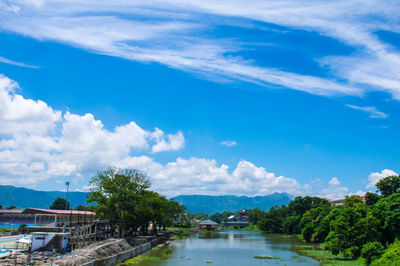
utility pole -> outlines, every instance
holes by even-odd
[[[67,186],[66,199],[66,204],[65,209],[68,210],[68,191],[70,182],[68,181],[64,184]]]

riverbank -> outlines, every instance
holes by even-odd
[[[291,237],[295,237],[302,241],[302,244],[296,247],[296,251],[300,254],[320,261],[322,265],[327,265],[350,266],[365,266],[366,264],[364,259],[360,257],[356,260],[351,260],[343,256],[343,254],[335,255],[328,251],[324,249],[324,244],[314,244],[308,243],[303,239],[301,235],[295,235],[297,236],[289,235],[281,235],[284,236]]]

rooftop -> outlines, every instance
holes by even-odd
[[[201,222],[200,225],[216,225],[218,224],[210,220],[205,220]]]
[[[46,209],[32,208],[28,208],[24,210],[23,213],[36,213],[55,214],[59,214],[78,215],[95,215],[95,213],[90,211],[86,211],[68,210],[58,210]]]
[[[13,209],[11,210],[0,210],[0,214],[18,214],[23,212],[25,210],[21,210]]]

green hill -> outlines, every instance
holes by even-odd
[[[275,193],[270,195],[253,197],[239,196],[218,196],[196,195],[183,195],[175,197],[174,199],[181,204],[185,205],[189,211],[193,213],[200,212],[211,214],[211,213],[227,211],[236,211],[240,209],[245,209],[258,208],[262,210],[269,210],[270,207],[276,205],[288,204],[291,199],[294,197],[285,193]],[[19,208],[26,208],[30,207],[35,208],[48,208],[57,197],[66,198],[66,192],[54,191],[37,191],[31,189],[0,185],[0,204],[5,208],[13,205]],[[86,205],[86,197],[88,193],[84,192],[68,192],[68,199],[71,203],[73,208],[79,205]]]
[[[24,188],[20,188],[12,186],[8,186],[0,185],[0,204],[5,208],[13,205],[19,208],[26,208],[30,207],[35,208],[48,208],[57,197],[66,198],[66,192],[54,191],[38,191],[30,189]],[[86,195],[89,193],[81,192],[68,192],[68,198],[73,208],[79,205],[86,205]]]
[[[276,205],[288,204],[294,197],[286,193],[275,193],[270,195],[253,197],[241,196],[231,196],[227,195],[223,196],[190,195],[183,195],[175,197],[174,199],[181,204],[185,205],[189,211],[193,213],[202,212],[210,214],[217,212],[230,211],[234,212],[240,209],[247,209],[258,208],[262,210],[269,210],[270,207]]]

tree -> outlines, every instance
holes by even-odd
[[[396,193],[391,195],[387,197],[381,198],[374,206],[373,211],[374,215],[380,222],[379,228],[382,228],[383,234],[383,242],[392,242],[396,238],[400,238],[400,193]]]
[[[379,242],[370,242],[366,244],[365,244],[362,249],[361,252],[361,256],[366,260],[366,264],[368,265],[372,262],[380,257],[384,253],[384,249],[383,245]]]
[[[385,197],[389,196],[395,193],[400,193],[400,176],[389,176],[380,180],[376,185],[376,186],[382,195]]]
[[[282,233],[283,231],[282,225],[283,219],[283,217],[286,217],[287,209],[286,205],[281,207],[274,206],[270,208],[270,209],[265,216],[265,217],[260,220],[258,224],[258,227],[262,230],[268,233]]]
[[[330,213],[331,207],[323,205],[322,206],[308,210],[301,219],[300,223],[300,227],[303,228],[301,232],[304,239],[308,242],[317,242],[315,243],[324,242],[325,238],[329,232],[329,222],[323,219]]]
[[[92,206],[79,205],[75,207],[74,210],[81,211],[95,211],[95,207],[93,206]]]
[[[3,208],[3,207],[0,203],[0,210],[4,209]]]
[[[378,194],[369,192],[368,191],[365,195],[365,202],[369,207],[373,207],[374,205],[379,199],[380,198]]]
[[[330,223],[330,231],[326,239],[326,243],[325,247],[335,255],[342,251],[346,257],[353,259],[359,256],[363,245],[368,242],[375,241],[380,238],[379,225],[379,220],[373,216],[371,210],[363,203],[357,203],[352,206],[341,209],[333,209],[335,218]]]
[[[357,204],[362,203],[364,202],[361,196],[357,195],[354,195],[350,196],[346,196],[344,200],[344,206],[347,207],[352,207],[356,205]]]
[[[91,189],[88,198],[88,203],[93,202],[97,203],[96,211],[111,222],[112,226],[117,228],[120,236],[124,236],[128,233],[136,232],[137,229],[144,224],[146,219],[149,217],[146,199],[145,195],[147,190],[150,186],[149,178],[141,171],[134,169],[122,169],[110,168],[104,171],[99,172],[90,179]]]
[[[259,220],[265,216],[266,212],[261,210],[257,208],[255,208],[247,211],[248,219],[249,217],[249,222],[255,225],[257,224]]]
[[[17,207],[13,205],[12,205],[8,207],[7,206],[7,210],[10,210],[18,208]]]
[[[66,199],[59,197],[57,197],[50,206],[49,208],[51,209],[58,210],[69,210],[70,208],[70,203],[66,201]]]
[[[372,262],[371,266],[400,266],[400,240],[397,240],[397,241],[390,245],[384,252],[380,258]]]

